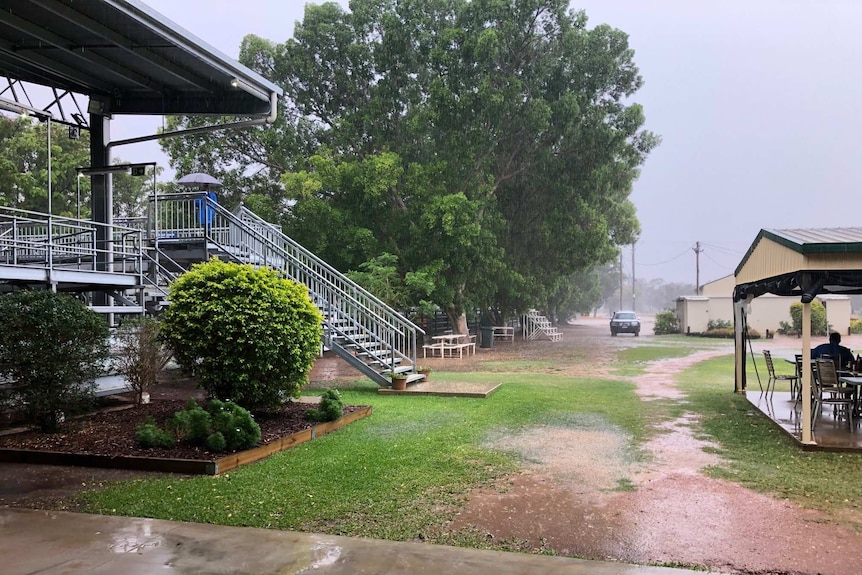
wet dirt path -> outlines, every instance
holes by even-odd
[[[639,563],[697,566],[728,573],[849,575],[862,572],[862,534],[828,523],[829,517],[752,491],[732,483],[706,477],[701,469],[718,462],[717,456],[703,451],[709,444],[693,436],[694,414],[686,413],[677,420],[663,424],[661,433],[643,447],[650,456],[647,464],[629,456],[623,433],[597,421],[596,426],[578,425],[579,429],[538,428],[508,440],[505,448],[518,450],[530,463],[525,470],[493,488],[475,491],[452,527],[474,526],[493,538],[526,541],[533,547],[565,555]],[[703,360],[733,351],[728,349],[695,353],[686,357],[663,360],[649,365],[645,373],[633,380],[643,400],[667,399],[684,402],[684,396],[673,380],[677,374]]]

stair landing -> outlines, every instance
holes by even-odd
[[[496,391],[502,384],[490,382],[448,382],[431,380],[431,381],[408,385],[407,390],[394,390],[390,388],[382,388],[378,389],[378,394],[387,395],[423,395],[442,396],[486,398]]]

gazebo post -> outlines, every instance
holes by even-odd
[[[802,312],[802,352],[803,356],[802,383],[801,389],[802,397],[802,444],[815,444],[812,438],[812,417],[811,392],[812,380],[811,382],[812,371],[810,366],[811,348],[811,307],[809,302],[804,302]]]
[[[745,393],[747,385],[745,370],[746,359],[745,336],[743,332],[743,314],[745,303],[744,299],[733,303],[734,309],[735,343],[735,393]]]

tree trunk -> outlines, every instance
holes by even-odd
[[[469,332],[467,323],[466,314],[462,311],[457,310],[454,305],[446,306],[446,313],[454,334],[458,334],[467,335]]]

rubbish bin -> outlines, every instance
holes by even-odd
[[[492,326],[480,326],[480,332],[481,336],[480,347],[483,348],[492,348],[493,346],[494,331]]]

